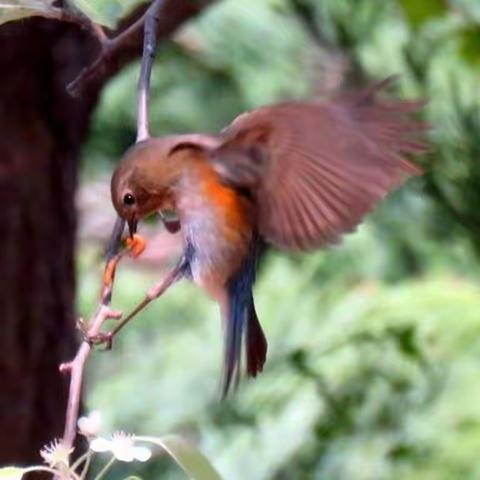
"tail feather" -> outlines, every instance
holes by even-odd
[[[252,296],[250,292],[250,298],[247,304],[243,304],[237,301],[239,299],[231,299],[229,315],[226,325],[225,362],[224,378],[222,392],[222,398],[226,397],[232,387],[236,388],[239,382],[241,367],[242,347],[242,343],[244,343],[246,361],[246,372],[248,376],[255,377],[262,371],[266,360],[267,346],[267,341],[257,316],[254,305]],[[246,335],[244,339],[244,331]]]
[[[227,396],[231,388],[237,386],[240,378],[242,350],[242,344],[244,344],[246,361],[246,369],[247,375],[254,377],[262,371],[266,359],[267,345],[266,339],[256,314],[253,300],[252,289],[255,278],[256,258],[256,244],[253,244],[251,255],[247,258],[242,267],[230,280],[227,285],[227,292],[228,302],[225,323],[225,354],[224,373],[222,391],[222,399]]]
[[[225,350],[225,356],[224,375],[222,391],[222,398],[225,398],[228,394],[232,385],[236,388],[239,382],[241,355],[241,351],[243,332],[245,328],[245,312],[237,302],[230,300],[229,311],[225,324],[226,329]]]
[[[247,371],[248,376],[255,377],[262,372],[266,360],[267,348],[267,341],[258,319],[252,299],[252,306],[249,318],[247,324],[247,333],[245,349],[246,349]]]

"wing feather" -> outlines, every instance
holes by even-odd
[[[421,174],[420,169],[406,158],[410,155],[424,152],[427,148],[422,136],[429,125],[416,120],[412,115],[423,107],[424,101],[383,101],[377,98],[377,92],[391,81],[387,80],[360,93],[328,101],[292,102],[258,109],[239,116],[221,135],[221,145],[211,153],[213,165],[225,182],[249,190],[256,204],[258,231],[265,239],[278,247],[292,249],[310,249],[338,241],[342,234],[352,231],[386,194],[411,176]]]

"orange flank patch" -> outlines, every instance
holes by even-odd
[[[221,216],[226,219],[225,227],[229,230],[231,234],[236,236],[240,232],[248,231],[250,225],[247,206],[244,199],[236,192],[231,188],[222,184],[219,180],[215,171],[208,165],[203,166],[201,173],[203,184],[203,188],[207,197],[219,212]]]

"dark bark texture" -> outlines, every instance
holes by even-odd
[[[87,33],[74,25],[40,19],[31,19],[0,26],[0,328],[0,465],[38,463],[40,446],[62,435],[67,395],[68,380],[59,374],[58,365],[74,356],[77,343],[74,306],[75,283],[74,258],[76,216],[74,201],[79,153],[88,129],[89,121],[102,84],[141,51],[142,39],[140,35],[112,59],[98,78],[83,89],[81,97],[71,98],[64,88],[96,55],[97,46]],[[160,22],[159,37],[166,36],[185,20],[194,15],[201,9],[200,3],[186,0],[168,0],[166,13]]]
[[[27,464],[39,461],[38,451],[41,446],[62,434],[64,412],[66,405],[67,379],[59,376],[58,365],[73,356],[76,344],[74,305],[74,258],[75,216],[74,199],[78,154],[87,129],[89,117],[97,95],[93,90],[79,99],[72,99],[65,91],[65,84],[89,59],[95,46],[84,33],[74,26],[37,19],[2,26],[0,30],[0,225],[1,232],[0,255],[0,308],[1,316],[0,353],[0,464]]]

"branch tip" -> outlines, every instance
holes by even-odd
[[[65,374],[71,372],[73,367],[73,362],[67,362],[60,364],[59,369],[60,373]]]

